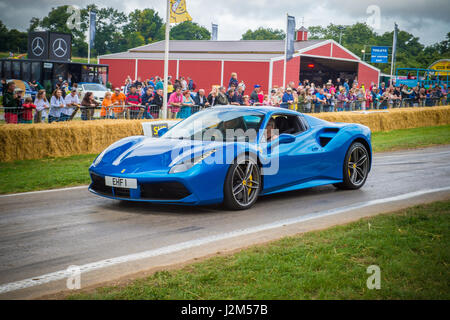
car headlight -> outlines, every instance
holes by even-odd
[[[199,163],[213,154],[216,150],[211,150],[206,152],[201,155],[182,162],[171,167],[169,173],[179,173],[184,172],[190,169]]]

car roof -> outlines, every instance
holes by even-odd
[[[246,106],[226,105],[223,105],[219,106],[214,106],[208,109],[220,110],[220,109],[232,111],[241,111],[245,112],[252,111],[256,111],[261,112],[265,114],[282,113],[296,115],[300,115],[300,113],[295,111],[278,107],[270,106]]]

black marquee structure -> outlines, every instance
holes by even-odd
[[[69,83],[89,82],[105,84],[108,82],[108,77],[109,69],[108,65],[79,63],[71,62],[71,54],[72,38],[71,34],[43,31],[29,32],[28,41],[28,59],[0,59],[0,77],[6,79],[16,79],[28,82],[35,80],[39,82],[47,89],[53,89],[55,84],[59,77],[69,81]]]

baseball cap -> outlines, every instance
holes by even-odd
[[[254,88],[258,88],[262,87],[258,84],[254,85]]]

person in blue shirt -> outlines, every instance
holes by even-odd
[[[349,88],[348,79],[346,79],[343,86],[344,86],[344,87],[346,91],[346,93],[348,93],[350,89]]]
[[[155,84],[153,76],[152,79],[151,77],[149,82],[148,80],[148,86],[150,86],[154,88],[155,88]]]
[[[189,76],[187,79],[188,79],[188,89],[192,91],[196,89],[196,86],[193,80],[193,78],[192,80]]]
[[[326,103],[326,96],[324,95],[324,91],[323,89],[319,89],[319,90],[315,95],[315,113],[316,113],[320,112],[321,106],[325,105]]]
[[[156,80],[155,90],[163,89],[164,88],[164,84],[161,78],[157,77]]]
[[[292,88],[288,87],[283,95],[282,100],[282,104],[279,106],[283,108],[288,108],[290,104],[291,104],[294,102],[294,98],[292,92]]]

